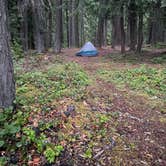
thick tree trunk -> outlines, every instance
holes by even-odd
[[[5,0],[0,0],[0,108],[6,108],[12,106],[13,102],[15,98],[15,88],[13,66],[12,60],[9,43],[9,35],[7,25],[7,20]]]
[[[113,49],[116,45],[120,45],[121,43],[121,33],[118,33],[121,31],[120,22],[120,16],[118,15],[113,15],[112,18],[112,38],[111,36],[112,40],[111,38],[112,43],[112,47]]]
[[[63,32],[62,27],[63,29],[62,22],[62,0],[56,0],[56,34],[55,39],[54,52],[57,53],[61,52],[62,44],[62,40]]]
[[[21,33],[21,39],[23,46],[24,53],[25,52],[29,51],[28,50],[28,19],[27,21],[28,15],[26,14],[28,14],[26,10],[23,14],[23,17],[21,23],[21,31],[20,29]]]
[[[20,25],[20,37],[22,44],[22,45],[24,52],[27,52],[29,47],[28,46],[28,17],[29,1],[27,0],[19,0],[18,3],[19,12],[21,16]]]
[[[34,25],[34,33],[35,45],[35,49],[36,49],[38,53],[42,53],[45,49],[44,45],[45,31],[46,27],[45,26],[45,15],[43,3],[41,0],[32,0],[33,11]]]
[[[120,20],[121,34],[121,53],[124,54],[125,52],[125,36],[124,23],[124,8],[122,5],[120,10],[121,14]]]
[[[136,33],[137,25],[137,12],[136,14],[137,9],[135,0],[130,0],[129,9],[128,8],[129,12],[129,16],[128,18],[130,29],[130,50],[135,51],[135,49],[137,38],[137,31]]]

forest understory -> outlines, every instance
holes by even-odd
[[[139,166],[146,165],[151,165],[162,166],[166,165],[165,147],[166,141],[166,133],[165,128],[166,119],[165,115],[166,111],[166,54],[162,53],[164,49],[155,52],[147,49],[143,52],[144,56],[136,55],[133,53],[120,54],[118,49],[114,50],[108,47],[100,50],[99,56],[95,57],[76,57],[75,54],[79,49],[65,49],[58,55],[53,55],[49,52],[43,54],[33,55],[14,61],[16,80],[16,107],[14,117],[11,113],[9,108],[5,115],[1,113],[0,120],[1,126],[5,120],[4,131],[1,131],[1,135],[6,131],[12,137],[6,137],[6,142],[0,142],[0,145],[5,144],[0,150],[0,161],[1,165],[27,165],[31,166],[36,165],[74,166],[135,165]]]

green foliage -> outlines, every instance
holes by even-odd
[[[158,57],[154,57],[151,61],[153,62],[151,63],[160,64],[166,63],[166,55],[165,55]]]
[[[92,150],[93,149],[89,148],[85,151],[84,156],[86,158],[87,158],[91,159],[92,157]]]
[[[30,141],[34,142],[36,138],[35,133],[35,131],[31,129],[27,128],[24,128],[23,131],[24,135],[25,133],[26,135],[29,140]]]
[[[108,123],[109,118],[105,115],[100,115],[99,117],[98,115],[99,124],[102,125],[106,123],[107,121]]]
[[[64,64],[58,64],[50,68],[46,71],[40,72],[39,71],[33,72],[28,72],[24,74],[16,76],[17,84],[17,103],[20,103],[24,105],[32,104],[36,102],[40,103],[41,104],[47,104],[47,103],[66,95],[73,97],[73,98],[78,99],[82,97],[83,96],[78,96],[78,94],[83,95],[84,89],[89,84],[89,80],[87,74],[77,65],[73,63],[69,63],[71,64],[62,65]]]
[[[7,162],[7,158],[5,157],[0,157],[0,166],[6,166]]]
[[[54,147],[53,148],[49,147],[48,146],[44,152],[44,154],[48,162],[50,163],[54,162],[56,156],[57,158],[61,153],[63,151],[63,147],[60,145],[58,145]]]
[[[115,70],[117,71],[99,71],[99,73],[104,80],[112,81],[119,85],[128,87],[133,90],[139,90],[151,96],[155,96],[154,95],[164,99],[166,96],[165,97],[166,91],[166,70],[164,69],[160,69],[152,68],[144,66],[139,67],[141,68],[129,69],[121,71]]]
[[[39,134],[41,135],[37,137],[35,131],[33,129],[29,128],[26,128],[26,126],[23,130],[23,132],[26,136],[26,138],[29,142],[29,144],[34,144],[36,146],[37,150],[39,153],[43,152],[44,146],[46,146],[47,142],[47,138],[46,137],[43,133]]]
[[[3,147],[10,150],[11,148],[12,146],[13,148],[14,143],[17,144],[19,140],[17,139],[16,134],[20,133],[21,131],[22,126],[26,123],[27,119],[27,114],[25,115],[19,111],[15,112],[12,111],[12,108],[8,109],[6,109],[0,112],[0,147]],[[8,142],[13,142],[13,146],[11,143]],[[14,148],[16,148],[15,146]]]
[[[22,47],[15,39],[12,43],[11,48],[12,54],[14,59],[17,60],[23,57],[23,52]]]

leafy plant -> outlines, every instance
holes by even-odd
[[[100,126],[101,125],[102,125],[106,123],[107,121],[108,123],[109,118],[105,115],[99,115],[98,118],[99,122],[98,120]]]
[[[89,148],[85,151],[84,156],[86,158],[87,158],[91,159],[92,157],[92,150],[93,149]]]
[[[124,88],[125,87],[127,87],[133,90],[138,90],[147,94],[150,96],[154,96],[154,95],[164,99],[165,98],[166,90],[166,82],[165,84],[166,76],[166,70],[164,69],[158,69],[150,67],[147,67],[143,65],[140,68],[128,69],[121,71],[118,70],[114,71],[99,71],[99,73],[103,79],[114,82],[118,85]]]
[[[152,58],[151,62],[157,64],[161,64],[166,63],[166,55],[162,55],[164,56],[156,57]]]
[[[0,111],[0,142],[0,147],[4,147],[5,148],[10,149],[11,146],[14,146],[10,143],[12,140],[13,144],[14,142],[17,143],[17,141],[16,134],[20,133],[23,122],[26,122],[26,120],[23,114],[20,114],[19,111],[14,113],[12,110],[14,109],[12,108],[8,108],[10,109],[7,109]]]
[[[63,150],[63,147],[59,145],[58,145],[53,148],[49,147],[48,146],[44,152],[44,154],[48,162],[50,163],[54,162],[56,156],[57,158]]]

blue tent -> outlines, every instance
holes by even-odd
[[[80,51],[75,54],[78,56],[89,56],[87,57],[93,56],[97,56],[99,52],[98,51],[91,42],[89,42],[85,43],[85,44],[81,49]]]

